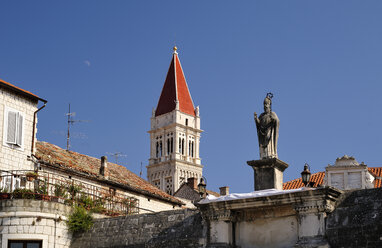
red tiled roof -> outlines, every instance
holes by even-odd
[[[190,94],[188,88],[184,74],[177,54],[178,53],[174,52],[162,91],[158,103],[155,114],[157,116],[168,113],[176,109],[176,105],[175,101],[179,101],[179,109],[181,112],[195,116],[195,111],[192,99]]]
[[[302,180],[302,178],[298,178],[291,181],[287,182],[283,184],[283,189],[286,190],[292,189],[296,189],[300,188],[304,186]],[[309,181],[314,182],[314,183],[313,187],[317,187],[318,185],[322,185],[325,174],[325,172],[319,172],[311,175],[311,180]]]
[[[88,156],[72,151],[68,151],[57,146],[46,142],[37,141],[36,146],[37,150],[36,153],[36,157],[45,164],[49,166],[59,166],[71,170],[84,173],[88,176],[93,177],[96,179],[99,174],[99,170],[101,163],[100,159]],[[109,181],[123,185],[137,192],[150,195],[150,196],[171,202],[179,205],[183,203],[174,197],[157,188],[127,169],[123,166],[109,162],[108,161],[109,180],[105,180],[105,184]]]
[[[40,100],[44,102],[46,102],[46,100],[42,99],[36,95],[30,92],[20,88],[10,83],[0,79],[0,86],[2,86],[13,90],[23,94],[36,100]]]
[[[376,178],[374,182],[374,187],[377,188],[382,188],[382,179],[381,181],[382,175],[382,167],[372,167],[368,168],[369,172],[372,173],[375,178]]]
[[[382,179],[381,181],[382,173],[382,167],[369,167],[368,170],[376,178],[374,182],[374,188],[378,188],[382,187]],[[283,189],[286,190],[293,189],[297,189],[303,187],[302,178],[300,178],[284,183],[283,184]],[[314,183],[313,187],[317,187],[319,185],[323,185],[323,181],[325,174],[325,172],[320,172],[312,174],[310,182],[314,182]]]

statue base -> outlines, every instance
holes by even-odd
[[[247,164],[254,169],[254,191],[276,188],[274,189],[283,190],[283,171],[288,167],[287,163],[277,158],[266,158],[266,159],[247,161]]]

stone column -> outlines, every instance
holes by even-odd
[[[274,189],[282,190],[283,182],[283,171],[288,167],[287,163],[277,158],[266,158],[266,159],[247,161],[247,164],[253,168],[254,172],[254,190],[262,190],[276,188]]]
[[[328,201],[323,199],[317,200],[311,199],[311,201],[306,201],[295,206],[298,218],[298,241],[295,246],[295,248],[310,247],[317,247],[328,248],[330,247],[325,237],[326,226],[325,225],[325,220],[327,216],[327,212],[330,212],[334,210],[334,202]]]

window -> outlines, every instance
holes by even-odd
[[[188,126],[188,119],[185,120],[185,125]]]
[[[168,177],[167,179],[166,177],[166,193],[167,193],[171,195],[172,195],[172,177]]]
[[[20,112],[10,108],[5,108],[4,119],[4,145],[8,146],[9,147],[22,149],[23,147],[23,137],[24,129],[23,131],[24,115]]]
[[[160,180],[155,180],[154,182],[153,180],[153,185],[159,189],[160,189]]]
[[[170,144],[171,146],[170,141],[170,139],[167,139],[167,154],[168,156],[171,152],[171,149]]]
[[[8,247],[11,248],[41,248],[42,246],[42,241],[40,240],[8,240]]]

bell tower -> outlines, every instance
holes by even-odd
[[[201,130],[200,125],[199,107],[195,108],[186,81],[179,59],[176,46],[174,47],[171,61],[165,81],[156,109],[153,109],[151,119],[151,130],[147,132],[150,134],[150,157],[147,172],[148,181],[160,189],[172,195],[176,192],[183,183],[187,182],[187,179],[193,177],[199,181],[202,176],[202,169],[201,160],[199,156],[199,146]]]

